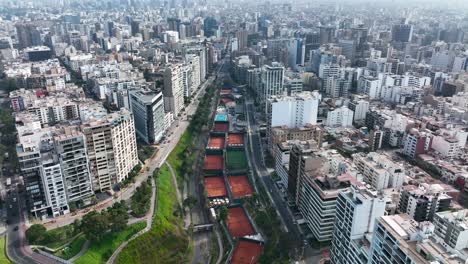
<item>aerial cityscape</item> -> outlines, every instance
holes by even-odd
[[[468,264],[468,0],[259,0],[0,0],[0,264],[258,264]]]

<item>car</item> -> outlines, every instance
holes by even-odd
[[[16,231],[20,230],[19,229],[18,225],[17,227],[16,225],[13,230]]]

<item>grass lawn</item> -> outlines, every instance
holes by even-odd
[[[58,248],[65,244],[69,242],[73,239],[75,235],[74,233],[73,226],[71,225],[66,225],[68,226],[59,227],[55,229],[49,230],[47,232],[47,241],[39,245],[41,245],[46,246],[52,249]]]
[[[67,260],[71,258],[79,253],[83,245],[86,241],[87,240],[85,236],[86,235],[80,235],[69,244],[69,245],[58,251],[53,255],[55,255],[62,258]]]
[[[248,166],[247,161],[244,149],[240,150],[228,150],[226,154],[226,165],[228,170],[235,170],[244,169],[248,168]]]
[[[105,263],[108,259],[118,247],[122,243],[127,240],[133,235],[146,227],[146,222],[140,222],[129,226],[124,230],[120,232],[114,233],[108,233],[104,236],[100,242],[92,241],[88,250],[84,255],[77,259],[74,263],[79,264],[96,264]]]
[[[157,209],[153,218],[153,224],[150,231],[133,240],[125,247],[116,260],[117,264],[138,263],[186,263],[189,255],[189,239],[182,227],[183,222],[179,215],[180,214],[177,203],[175,189],[171,182],[171,176],[168,168],[165,164],[161,169],[157,181],[157,200]]]
[[[0,264],[9,264],[11,263],[8,259],[5,252],[5,242],[6,244],[5,236],[0,236]]]

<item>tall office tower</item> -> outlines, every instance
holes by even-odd
[[[267,110],[267,101],[271,96],[284,94],[284,67],[279,63],[274,62],[271,66],[269,65],[264,65],[261,70],[261,74],[260,78],[261,86],[260,98],[261,102],[265,105],[265,113]]]
[[[439,184],[429,184],[425,183],[418,186],[410,185],[404,186],[400,193],[400,197],[398,207],[398,211],[401,213],[406,213],[416,221],[418,222],[427,221],[432,221],[434,217],[435,213],[449,210],[452,199],[447,193],[445,189]]]
[[[94,195],[92,187],[92,181],[88,166],[88,161],[85,136],[75,127],[62,127],[54,137],[54,144],[62,170],[63,179],[65,183],[67,198],[68,202],[75,202],[88,199]]]
[[[149,91],[145,90],[146,91],[131,91],[129,96],[130,98],[130,102],[131,110],[134,116],[135,127],[137,136],[148,144],[153,144],[159,142],[164,134],[164,121],[165,115],[163,94],[160,92]]]
[[[21,49],[32,46],[38,46],[42,45],[42,41],[41,38],[40,33],[36,26],[32,24],[20,24],[20,23],[15,25],[18,39],[19,46]]]
[[[307,33],[305,37],[305,54],[308,56],[312,50],[318,49],[320,46],[320,34],[317,32],[310,32],[312,33]]]
[[[429,222],[418,223],[405,214],[393,215],[383,216],[378,219],[376,225],[370,246],[371,252],[368,263],[373,264],[389,264],[398,263],[407,264],[420,263],[424,264],[437,263],[464,263],[466,259],[464,260],[455,254],[449,252],[439,244],[433,240],[434,234],[434,225]]]
[[[181,20],[177,18],[167,18],[168,30],[172,31],[176,31],[180,32],[180,28]]]
[[[319,171],[308,171],[301,174],[299,180],[298,207],[304,218],[315,239],[320,242],[324,242],[332,240],[334,221],[335,223],[336,207],[336,201],[339,193],[347,190],[352,184],[357,182],[355,178],[347,174],[336,176],[332,175],[328,175],[328,171],[321,172]]]
[[[335,28],[326,26],[321,26],[320,28],[319,26],[320,34],[320,43],[321,45],[329,43],[334,42],[335,32]]]
[[[106,190],[110,190],[112,186],[122,181],[127,177],[129,172],[138,164],[138,156],[136,144],[136,140],[135,127],[132,112],[123,108],[118,112],[107,115],[94,117],[84,121],[81,128],[86,138],[86,142],[89,160],[89,166],[93,181],[93,190],[102,192]]]
[[[217,22],[215,18],[211,17],[208,17],[204,19],[203,25],[204,29],[203,27],[205,37],[210,37],[214,35],[217,27]]]
[[[349,190],[339,193],[336,203],[336,211],[331,250],[331,262],[334,264],[363,264],[368,263],[369,253],[369,238],[374,230],[375,220],[385,215],[386,197],[374,190],[365,186],[366,185],[358,183],[352,185]]]
[[[346,57],[346,59],[350,60],[351,64],[353,65],[355,61],[356,55],[356,49],[357,49],[356,45],[355,40],[350,40],[340,39],[338,42],[339,47],[341,47],[341,54]]]
[[[238,41],[238,49],[241,51],[247,48],[248,46],[248,31],[243,29],[241,30],[236,31],[235,35]]]
[[[392,26],[392,41],[397,42],[401,42],[405,43],[407,42],[411,42],[412,38],[413,30],[413,26],[409,24],[397,24]]]
[[[305,55],[305,45],[303,44],[303,40],[298,38],[296,38],[288,41],[287,47],[288,61],[287,59],[288,64],[288,68],[289,67],[296,70],[298,65],[304,65]]]
[[[182,83],[183,80],[181,72],[182,65],[178,64],[173,64],[166,67],[164,74],[164,87],[163,91],[164,99],[164,107],[166,112],[172,112],[175,117],[178,116],[184,106],[183,86]]]
[[[394,162],[389,158],[385,155],[374,152],[371,152],[367,154],[361,153],[357,153],[353,155],[353,161],[363,178],[364,182],[370,185],[377,190],[382,190],[388,188],[400,188],[403,184],[406,178],[403,169],[401,165]]]
[[[368,47],[367,43],[368,33],[369,30],[365,26],[361,24],[351,28],[352,38],[354,40],[355,44],[356,51],[355,58],[359,59],[364,57],[364,53],[367,49]]]

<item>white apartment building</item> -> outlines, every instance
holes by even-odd
[[[281,142],[283,143],[278,143],[275,147],[274,153],[275,159],[275,170],[278,176],[279,176],[284,187],[287,187],[288,183],[289,160],[289,159],[291,148],[290,144],[287,142]]]
[[[174,116],[178,116],[184,106],[184,95],[182,69],[182,64],[173,64],[166,67],[164,74],[164,87],[163,91],[164,99],[164,107],[166,112],[173,112]]]
[[[353,111],[354,112],[354,116],[353,121],[356,122],[357,122],[365,120],[366,115],[369,110],[369,101],[361,99],[359,100],[350,102],[348,105],[349,109]]]
[[[336,214],[336,200],[339,193],[347,190],[352,184],[356,182],[355,178],[349,175],[345,174],[339,176],[316,174],[318,172],[314,171],[315,172],[302,174],[300,178],[299,191],[299,200],[298,207],[314,237],[318,242],[323,242],[332,240],[334,223]]]
[[[122,181],[127,177],[129,172],[138,164],[138,155],[137,151],[135,127],[132,113],[125,109],[120,110],[122,111],[103,116],[98,116],[83,123],[81,128],[86,137],[89,160],[89,165],[93,181],[93,190],[102,192],[106,190],[110,190],[112,186]]]
[[[294,128],[301,127],[307,124],[315,125],[317,123],[318,105],[321,98],[320,94],[317,92],[304,92],[291,96],[272,96],[268,101],[268,111],[269,127],[286,126],[290,128]]]
[[[381,80],[375,77],[369,76],[362,76],[360,79],[359,77],[357,91],[360,93],[368,95],[370,100],[372,100],[380,98],[381,90],[382,87]]]
[[[374,230],[375,223],[379,218],[385,214],[385,210],[387,199],[384,195],[361,183],[357,183],[352,185],[347,191],[340,192],[336,201],[336,211],[335,220],[333,228],[332,244],[330,252],[331,254],[331,262],[334,264],[363,264],[368,263],[369,251],[369,236]]]
[[[190,83],[190,88],[189,92],[185,93],[184,91],[184,96],[190,97],[197,89],[201,84],[202,81],[201,76],[201,60],[199,56],[195,54],[187,54],[185,59],[187,64],[190,68],[191,73],[190,78],[191,76]]]
[[[353,119],[354,115],[353,111],[346,107],[347,106],[343,106],[341,107],[336,109],[328,112],[327,115],[326,125],[330,127],[351,127],[353,123]]]
[[[404,173],[403,167],[399,164],[395,163],[386,156],[375,152],[371,152],[366,155],[365,153],[357,153],[353,155],[353,161],[358,170],[361,174],[363,181],[372,186],[375,190],[380,190],[388,188],[400,188],[403,184],[405,182],[406,176]]]
[[[265,65],[261,68],[260,77],[260,90],[261,88],[260,95],[260,99],[265,105],[265,109],[266,111],[268,98],[269,100],[271,96],[279,95],[283,95],[285,91],[284,86],[284,74],[285,68],[279,63],[275,62],[271,65]]]
[[[340,66],[337,64],[329,64],[321,63],[319,67],[319,76],[321,79],[325,79],[329,77],[338,77],[340,74]]]
[[[458,139],[453,137],[447,136],[434,136],[432,140],[432,144],[431,146],[433,150],[437,151],[443,158],[452,159],[456,158],[458,154],[459,154],[462,147],[459,143]]]

